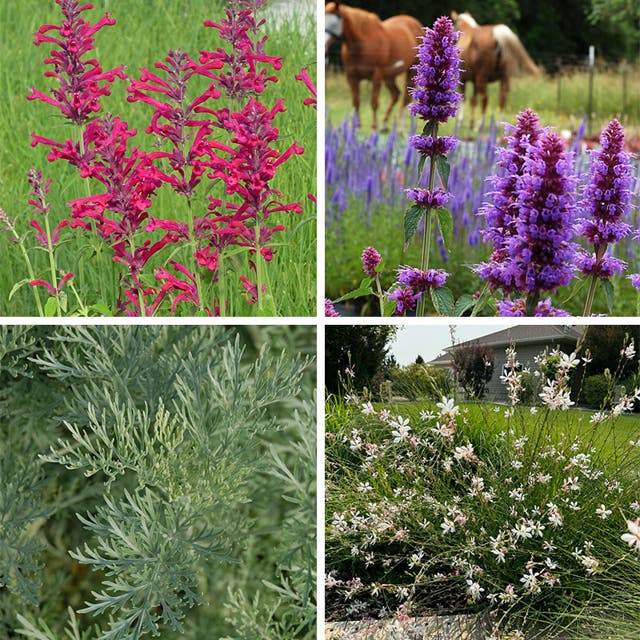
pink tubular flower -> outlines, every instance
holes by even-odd
[[[53,297],[57,297],[66,283],[75,276],[72,272],[67,273],[61,272],[62,278],[60,280],[57,287],[55,287],[50,283],[46,281],[38,279],[33,280],[29,282],[30,286],[41,286],[47,289],[49,295]]]
[[[303,104],[307,106],[313,106],[314,109],[317,109],[317,90],[310,77],[305,66],[300,70],[300,74],[295,74],[294,77],[297,80],[303,82],[310,92],[313,97],[304,99]]]
[[[45,64],[51,65],[54,69],[45,73],[47,77],[57,78],[59,85],[57,89],[51,89],[51,96],[33,88],[27,98],[31,100],[40,100],[58,108],[65,117],[77,124],[84,124],[92,114],[102,109],[98,98],[110,94],[110,88],[116,77],[126,79],[123,66],[104,72],[96,59],[82,61],[83,56],[94,49],[93,35],[106,26],[111,26],[116,23],[106,13],[94,26],[82,19],[81,13],[92,8],[91,4],[79,5],[78,0],[56,0],[62,11],[64,20],[60,26],[52,25],[42,25],[35,36],[36,47],[46,42],[56,46],[45,60]],[[49,34],[53,31],[58,31],[59,37]]]

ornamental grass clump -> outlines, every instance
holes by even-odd
[[[291,137],[284,144],[277,124],[285,110],[283,99],[270,100],[268,90],[284,71],[282,57],[269,54],[261,30],[266,21],[258,16],[267,0],[231,0],[219,22],[205,20],[203,26],[217,30],[222,46],[193,55],[180,49],[169,50],[165,58],[135,75],[122,65],[105,72],[95,57],[95,37],[117,23],[107,13],[94,24],[83,18],[93,7],[75,0],[56,0],[63,17],[61,25],[45,24],[36,33],[35,44],[53,47],[45,63],[53,68],[44,75],[54,83],[48,92],[33,88],[27,97],[56,108],[73,127],[69,136],[55,139],[38,131],[32,134],[32,146],[47,146],[49,163],[63,161],[73,166],[85,184],[83,193],[71,195],[69,224],[95,252],[99,291],[88,291],[83,265],[66,265],[65,272],[72,272],[81,298],[74,311],[142,316],[183,314],[216,316],[232,314],[242,298],[259,315],[278,315],[278,300],[270,284],[269,272],[278,251],[278,235],[285,230],[284,217],[304,211],[301,202],[291,202],[274,184],[284,164],[305,150]],[[106,113],[103,103],[119,80],[126,83],[128,108],[149,110],[148,126],[142,132],[130,124],[124,109],[119,113]],[[58,272],[48,276],[50,296],[58,301],[56,311],[68,312],[58,292]],[[309,91],[315,88],[305,68],[297,77]],[[32,286],[45,280],[30,278]],[[313,106],[313,98],[305,98],[304,103]],[[169,189],[179,197],[163,195]],[[44,306],[37,300],[39,314]]]
[[[575,638],[634,637],[638,620],[637,596],[640,577],[636,519],[640,513],[640,429],[631,418],[623,431],[620,418],[640,400],[640,389],[624,390],[593,416],[572,410],[590,356],[578,350],[569,354],[554,350],[537,357],[538,403],[526,407],[520,402],[529,371],[519,365],[514,348],[509,349],[502,377],[510,401],[505,405],[461,405],[452,397],[442,397],[441,402],[398,406],[373,404],[351,392],[345,398],[329,396],[326,406],[326,596],[330,619],[371,617],[395,620],[400,627],[409,617],[439,613],[476,613],[487,626],[486,638]],[[619,381],[614,372],[608,376],[611,392]],[[620,359],[625,361],[631,351],[623,350]]]

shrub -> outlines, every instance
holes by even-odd
[[[604,406],[606,400],[610,400],[609,395],[609,383],[605,374],[598,374],[586,377],[584,384],[581,398],[585,405],[591,408],[600,408]]]
[[[314,376],[309,360],[286,352],[272,353],[266,342],[280,342],[287,330],[255,331],[252,343],[230,327],[164,326],[27,328],[0,326],[0,439],[3,445],[0,479],[0,552],[0,581],[3,591],[0,612],[0,637],[13,637],[16,631],[35,639],[60,640],[68,618],[66,637],[131,640],[150,635],[202,637],[267,638],[310,638],[315,636],[315,452],[313,392]],[[313,348],[315,335],[303,340]],[[259,353],[248,354],[255,344]]]
[[[444,395],[450,395],[452,391],[452,382],[449,372],[443,369],[421,364],[413,363],[404,367],[394,368],[391,372],[393,395],[405,397],[410,400],[423,399],[437,400]]]
[[[465,391],[468,397],[476,399],[482,398],[486,383],[492,378],[494,367],[494,354],[491,349],[477,345],[455,347],[451,352],[455,372],[459,383]]]

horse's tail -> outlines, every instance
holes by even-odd
[[[501,50],[503,59],[509,75],[516,75],[523,70],[535,76],[540,75],[540,70],[530,57],[517,36],[509,27],[503,24],[494,26],[494,36]]]

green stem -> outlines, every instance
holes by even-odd
[[[18,243],[26,263],[29,277],[31,282],[36,279],[31,261],[24,245],[23,239],[19,238]],[[35,287],[31,287],[34,293],[38,313],[40,317],[44,317],[45,313],[40,298],[38,289]],[[16,238],[15,228],[9,227]]]
[[[529,317],[534,315],[535,310],[539,300],[540,294],[539,292],[530,292],[527,297],[526,302],[525,315]]]
[[[47,240],[47,251],[49,258],[49,263],[51,278],[51,282],[56,291],[58,288],[58,284],[56,268],[54,251],[48,215],[45,214],[45,229]],[[60,318],[62,314],[59,302],[57,308],[57,314]],[[58,293],[56,297],[58,297]]]
[[[193,272],[195,276],[198,298],[198,308],[200,313],[204,315],[204,298],[202,288],[202,283],[198,265],[195,261],[195,255],[197,252],[197,243],[195,235],[195,225],[191,202],[190,198],[187,199],[188,207],[188,220],[190,243],[192,257],[194,258],[194,263]]]
[[[376,283],[378,295],[377,296],[379,301],[380,311],[380,316],[384,318],[384,294],[383,294],[379,275],[377,272],[375,277]]]
[[[425,221],[422,245],[421,262],[420,270],[425,271],[428,269],[430,254],[430,249],[432,230],[432,223],[431,206],[425,209],[424,220]],[[436,173],[435,158],[431,157],[430,161],[428,185],[428,190],[433,191]],[[427,307],[426,295],[422,294],[418,304],[417,315],[422,317],[426,315],[426,305]],[[432,134],[434,138],[437,137],[438,126],[436,122],[434,126]]]
[[[593,275],[583,313],[583,316],[587,316],[590,315],[596,287],[598,279],[597,275]],[[596,246],[596,251],[595,255],[596,259],[596,266],[599,265],[603,258],[607,248],[607,244]]]

